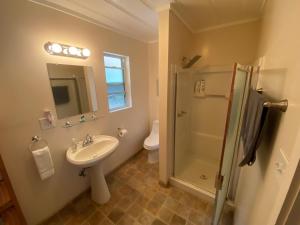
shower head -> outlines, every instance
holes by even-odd
[[[200,55],[198,55],[194,56],[191,60],[190,58],[189,62],[185,63],[185,65],[183,65],[184,70],[185,69],[189,68],[195,64],[201,57]]]

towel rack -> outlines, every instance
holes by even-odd
[[[29,145],[29,149],[30,151],[34,151],[34,150],[48,146],[48,142],[40,137],[38,136],[33,136],[31,140],[31,144]]]
[[[283,112],[286,112],[288,107],[288,101],[289,100],[285,99],[277,102],[266,101],[263,105],[264,105],[264,107],[270,108],[277,109]],[[263,89],[261,88],[257,89],[256,91],[262,94],[263,93]]]
[[[272,102],[268,101],[263,104],[264,106],[264,107],[277,109],[283,112],[287,112],[286,111],[288,107],[288,101],[289,100],[285,99],[283,100],[282,100],[278,102]]]

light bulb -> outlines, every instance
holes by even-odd
[[[51,46],[52,53],[53,52],[58,54],[62,52],[62,46],[59,44],[55,43],[54,42]]]
[[[72,46],[73,47],[69,47],[68,52],[69,50],[69,54],[73,55],[77,55],[78,49],[77,48]]]
[[[82,50],[82,55],[86,57],[89,57],[91,53],[89,49],[85,48]]]

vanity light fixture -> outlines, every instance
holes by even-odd
[[[54,55],[72,57],[85,59],[89,57],[91,53],[89,49],[66,45],[67,44],[63,44],[52,42],[47,42],[44,46],[45,49],[49,54]]]

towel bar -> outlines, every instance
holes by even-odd
[[[264,107],[270,108],[277,109],[283,112],[286,112],[288,107],[288,101],[289,100],[286,99],[282,100],[278,102],[273,102],[267,101],[264,103]],[[260,88],[256,89],[257,92],[261,94],[263,93],[263,88]]]
[[[38,136],[33,136],[32,139],[30,146],[29,144],[29,149],[30,151],[34,151],[35,150],[43,147],[48,146],[48,142],[40,137]]]
[[[272,108],[277,109],[283,112],[287,112],[286,111],[288,107],[288,101],[289,100],[285,99],[283,100],[282,100],[278,102],[272,102],[268,101],[264,103],[264,107]]]

